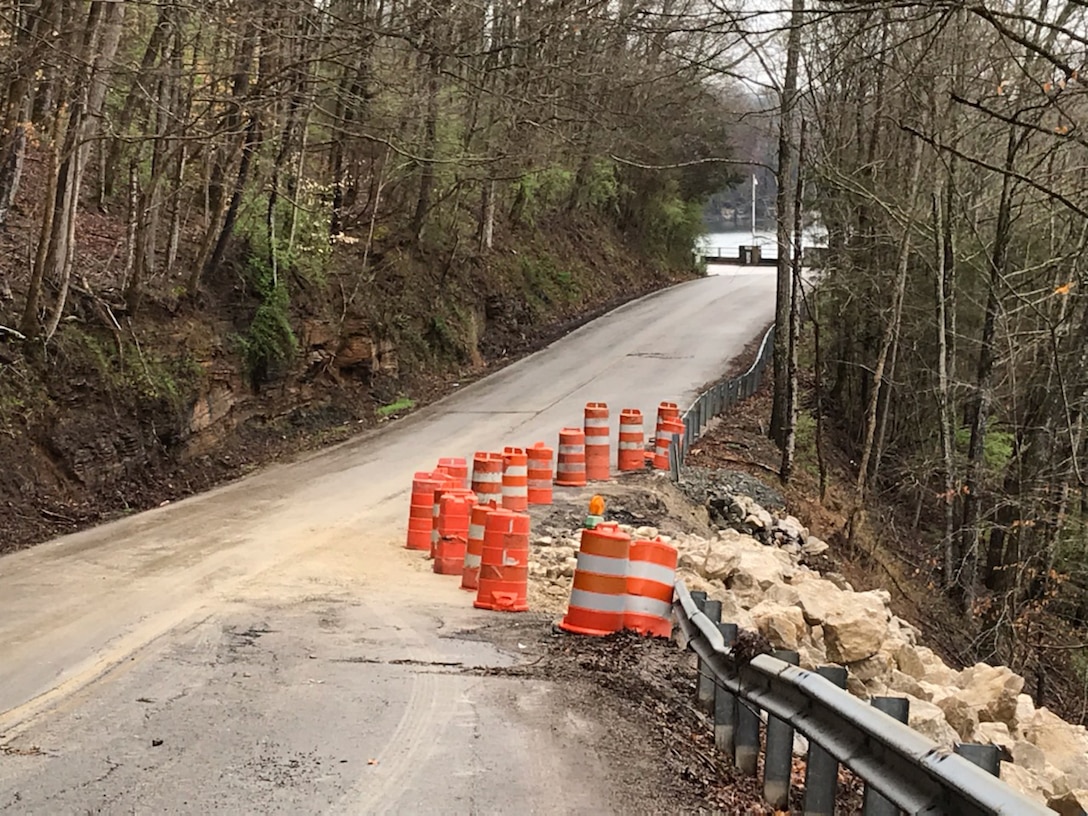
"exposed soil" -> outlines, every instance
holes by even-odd
[[[672,782],[661,798],[672,803],[667,813],[774,814],[774,810],[763,802],[761,778],[742,775],[714,746],[712,720],[695,706],[696,664],[693,653],[682,651],[671,640],[641,637],[628,631],[601,638],[581,637],[560,632],[538,616],[525,615],[498,620],[483,631],[488,639],[522,654],[529,643],[537,658],[508,667],[483,669],[485,673],[541,679],[561,684],[572,708],[598,721],[615,724],[615,732],[609,735],[608,750],[634,754],[649,743],[660,760],[661,778]],[[856,813],[861,811],[862,784],[847,771],[840,772],[838,813]],[[801,813],[804,761],[795,758],[790,813]],[[632,778],[618,782],[638,786],[638,762],[631,762]]]

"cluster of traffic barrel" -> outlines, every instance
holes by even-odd
[[[413,479],[406,548],[429,552],[436,574],[461,576],[461,588],[476,592],[475,607],[500,611],[527,611],[527,593],[530,527],[529,504],[552,504],[552,464],[554,451],[541,442],[527,449],[508,447],[501,452],[476,452],[470,475],[468,463],[463,458],[441,458],[433,471],[417,472]]]
[[[529,448],[507,447],[501,452],[476,452],[470,469],[465,458],[441,457],[433,470],[415,473],[413,480],[406,547],[428,552],[436,574],[461,576],[461,588],[476,592],[475,607],[501,611],[527,611],[530,518],[527,512],[529,505],[551,505],[554,485],[580,487],[591,481],[605,481],[611,477],[611,452],[608,405],[601,403],[586,404],[583,429],[561,429],[557,461],[553,473],[553,450],[541,441]],[[669,446],[682,436],[684,428],[676,404],[664,402],[659,406],[653,452],[646,452],[641,411],[626,408],[620,413],[617,467],[622,472],[669,467]],[[596,565],[617,569],[616,564],[598,561],[591,553],[584,560],[581,552],[575,579],[577,597],[614,606],[616,601],[598,598],[601,593],[586,587],[617,576],[614,572],[596,573],[589,567]],[[576,610],[569,630],[606,634],[626,627],[648,632],[661,625],[659,616],[651,624],[625,606],[614,629],[612,617],[582,626]],[[590,623],[600,608],[576,606],[572,597],[572,610],[584,609]],[[623,536],[614,525],[598,525],[601,537],[613,533]],[[631,547],[629,539],[622,559],[626,565]],[[672,578],[667,581],[667,600],[671,602]],[[637,567],[631,579],[640,586]],[[622,623],[628,612],[632,625]],[[628,595],[625,572],[623,597]],[[658,586],[655,592],[660,596],[666,591]]]
[[[610,418],[608,404],[591,402],[586,405],[583,428],[563,428],[559,433],[559,446],[555,485],[581,487],[592,481],[607,481],[611,476],[612,461],[610,435]],[[659,404],[652,450],[646,450],[643,413],[636,409],[622,409],[619,418],[619,434],[616,464],[620,472],[643,471],[649,466],[658,470],[669,470],[669,449],[683,438],[685,428],[677,404],[669,402]]]
[[[564,631],[593,636],[605,636],[625,629],[652,636],[670,637],[672,627],[672,601],[678,555],[676,549],[660,539],[634,540],[614,523],[604,522],[582,532],[568,610],[559,625]]]

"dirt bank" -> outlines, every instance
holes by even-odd
[[[194,301],[179,300],[170,279],[159,280],[137,315],[127,313],[117,280],[81,278],[71,296],[71,312],[47,346],[28,345],[0,332],[0,457],[10,465],[0,477],[0,553],[191,495],[245,474],[262,465],[338,441],[405,415],[550,343],[607,310],[690,275],[637,255],[607,226],[584,223],[576,230],[534,227],[501,236],[494,251],[438,276],[425,259],[389,245],[379,255],[372,278],[358,287],[358,247],[337,247],[322,279],[291,274],[292,299],[283,316],[294,343],[284,360],[255,364],[252,351],[263,314],[247,277],[244,246],[231,263],[231,270]],[[16,325],[20,279],[13,269],[14,295],[0,297],[0,325]],[[110,244],[88,244],[84,263],[106,265]],[[14,255],[22,237],[11,230],[1,237]],[[124,226],[104,218],[98,227],[108,233]]]

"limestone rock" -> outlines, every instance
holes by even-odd
[[[896,656],[896,661],[899,670],[917,680],[923,680],[926,675],[926,669],[917,649],[913,647],[905,644],[898,649]]]
[[[1046,756],[1040,748],[1029,742],[1022,740],[1015,740],[1009,749],[1013,761],[1019,766],[1040,774],[1046,770],[1047,762]]]
[[[847,679],[847,691],[852,695],[866,702],[870,700],[873,693],[865,683],[855,676],[848,674]],[[882,690],[876,692],[880,694]]]
[[[949,725],[945,719],[943,711],[937,706],[927,701],[908,696],[909,704],[909,725],[918,732],[946,748],[951,748],[959,739],[957,732]]]
[[[827,611],[823,626],[828,657],[834,662],[844,664],[854,663],[877,654],[887,634],[889,614],[885,600],[878,591],[852,594],[841,593],[836,604]]]
[[[774,520],[770,513],[748,496],[734,496],[729,512],[732,517],[739,520],[743,526],[754,531],[767,531],[774,525]]]
[[[959,735],[964,742],[974,742],[975,734],[979,724],[978,709],[965,700],[961,696],[951,695],[937,703],[938,707],[944,712],[946,721]]]
[[[773,532],[781,536],[788,542],[804,543],[808,536],[808,532],[798,519],[791,515],[787,515],[776,522],[773,527]]]
[[[750,612],[757,628],[776,648],[794,650],[798,650],[802,636],[806,630],[805,622],[801,610],[793,606],[787,606],[771,600],[765,600],[753,607]]]
[[[979,743],[996,745],[1006,750],[1010,756],[1015,741],[1008,726],[1004,723],[996,722],[983,722],[978,725],[975,734],[975,738]]]
[[[642,540],[653,540],[658,536],[659,532],[657,528],[648,526],[644,526],[636,529],[635,532],[635,538]]]
[[[804,555],[812,557],[822,554],[830,549],[830,545],[826,542],[814,536],[809,535],[802,546],[801,550]]]
[[[923,698],[939,706],[945,700],[954,695],[957,690],[955,687],[951,687],[923,680],[919,681],[919,685],[923,691]]]
[[[1022,693],[1017,696],[1016,712],[1015,710],[1014,721],[1010,723],[1010,727],[1018,730],[1031,722],[1034,716],[1035,708],[1033,700],[1029,694]]]
[[[726,586],[738,595],[742,603],[750,607],[756,605],[762,598],[764,593],[776,584],[784,583],[787,575],[792,574],[792,566],[787,555],[773,548],[764,548],[759,550],[745,549],[735,553],[734,567],[726,579]]]
[[[710,581],[695,573],[679,567],[677,571],[677,577],[683,581],[690,591],[704,591],[710,599],[720,601],[722,605],[722,614],[721,621],[729,623],[736,623],[740,628],[755,629],[756,626],[750,614],[742,607],[733,593],[726,589],[721,581]]]
[[[765,593],[765,599],[785,606],[800,607],[800,597],[795,586],[787,584],[775,584]]]
[[[793,584],[789,587],[797,597],[797,602],[804,612],[806,620],[812,625],[821,624],[826,620],[830,611],[843,603],[842,597],[845,593],[832,583],[820,578],[807,577]]]
[[[879,652],[871,656],[855,663],[851,663],[848,668],[850,673],[866,684],[876,680],[884,681],[892,668],[891,664]]]
[[[1070,789],[1088,789],[1088,735],[1083,726],[1075,726],[1066,722],[1044,707],[1036,710],[1031,721],[1023,730],[1026,738],[1043,752],[1047,762],[1066,775]]]
[[[931,649],[921,646],[908,646],[900,646],[897,652],[896,657],[899,669],[919,680],[923,680],[942,685],[950,685],[956,679],[956,675]]]
[[[1018,764],[1002,761],[1000,765],[1000,779],[1017,791],[1031,798],[1043,800],[1047,798],[1044,792],[1044,783],[1036,773]]]
[[[1006,667],[993,667],[983,663],[978,663],[973,666],[963,670],[958,677],[957,683],[963,691],[962,698],[977,708],[979,720],[1010,723],[1015,721],[1018,696],[1022,690],[1025,679]]]
[[[893,692],[909,695],[920,699],[929,700],[925,692],[917,680],[913,677],[896,669],[892,669],[887,675],[886,682],[888,686]]]

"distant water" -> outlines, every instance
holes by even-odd
[[[730,231],[706,233],[697,243],[695,250],[701,254],[739,258],[739,247],[753,245],[753,236],[750,230],[734,230]],[[777,257],[777,239],[775,233],[758,229],[755,236],[755,244],[761,247],[762,257],[772,259]],[[803,231],[802,242],[804,247],[823,247],[827,245],[826,231],[813,227]]]

